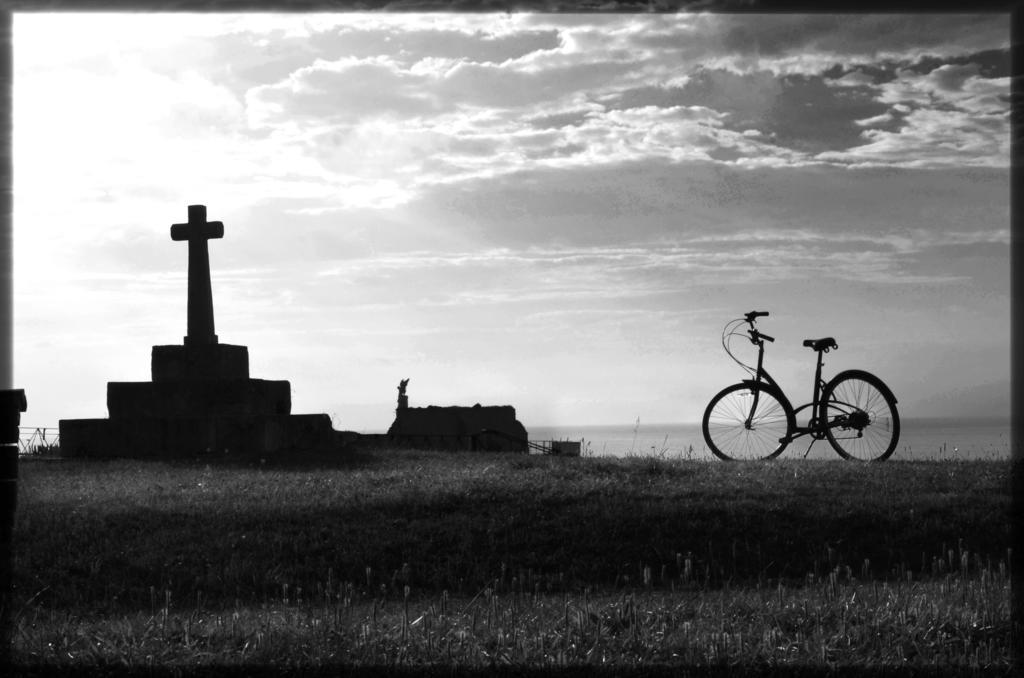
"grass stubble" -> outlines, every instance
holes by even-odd
[[[103,461],[22,463],[16,531],[14,652],[20,664],[31,667],[373,666],[380,667],[754,667],[907,668],[1004,672],[1009,670],[1010,498],[1008,462],[892,462],[880,465],[795,461],[766,464],[717,464],[658,458],[566,458],[381,450],[354,456],[338,467]]]

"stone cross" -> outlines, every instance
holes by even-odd
[[[172,225],[170,230],[171,238],[176,241],[187,240],[189,248],[188,255],[187,335],[184,339],[184,345],[217,344],[218,340],[214,330],[214,320],[208,248],[208,239],[223,237],[224,229],[223,222],[206,222],[206,207],[202,205],[188,205],[188,223]]]

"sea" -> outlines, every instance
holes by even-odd
[[[715,460],[705,444],[699,424],[672,424],[635,421],[629,424],[589,426],[529,426],[530,441],[558,440],[581,441],[581,454],[592,456],[651,456],[670,459]],[[902,419],[900,439],[891,460],[1010,460],[1011,419],[967,418]],[[841,459],[826,440],[812,442],[807,436],[794,441],[784,450],[778,459]]]

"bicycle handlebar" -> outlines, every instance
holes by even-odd
[[[761,340],[772,342],[776,340],[772,337],[761,333],[753,327],[755,319],[759,317],[769,316],[769,312],[763,311],[752,311],[745,314],[745,321],[750,325],[750,329],[748,331],[752,343],[757,344],[761,343]]]
[[[765,334],[760,333],[757,329],[749,329],[748,332],[751,338],[752,343],[756,344],[761,340],[765,340],[770,342],[774,342],[775,338]]]

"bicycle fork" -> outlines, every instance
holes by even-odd
[[[752,424],[755,412],[756,412],[758,404],[760,389],[753,389],[753,399],[749,413],[744,423],[745,430],[752,430],[753,428]]]

